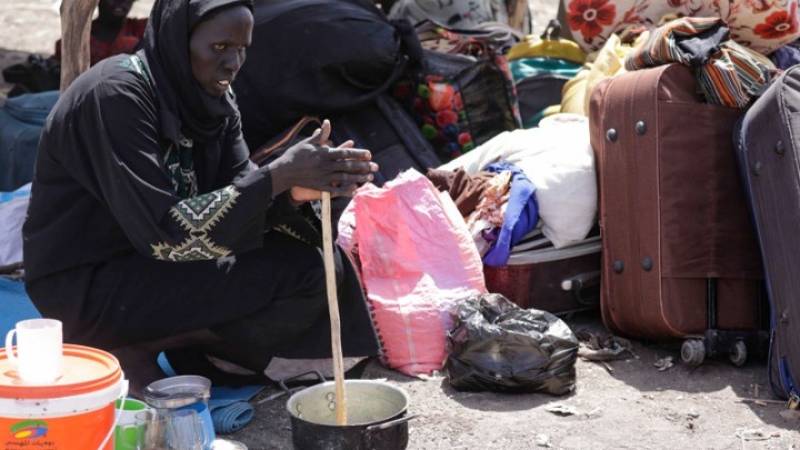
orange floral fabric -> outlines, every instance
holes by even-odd
[[[643,26],[647,28],[656,28],[663,16],[671,15],[682,17],[717,17],[722,19],[731,30],[731,38],[741,44],[764,54],[770,53],[776,49],[800,37],[800,25],[798,21],[798,0],[562,0],[568,27],[575,41],[587,51],[595,51],[601,48],[612,33],[620,32],[629,27]]]

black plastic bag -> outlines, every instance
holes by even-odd
[[[555,395],[564,395],[574,390],[576,374],[575,367],[579,343],[576,337],[567,324],[549,312],[532,309],[522,309],[499,294],[487,294],[473,297],[458,306],[455,326],[448,336],[449,354],[446,364],[449,382],[455,389],[472,391],[529,392],[539,391]]]

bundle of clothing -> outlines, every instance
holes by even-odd
[[[685,18],[672,21],[654,30],[644,42],[628,55],[624,65],[627,70],[636,70],[676,62],[692,68],[698,81],[699,88],[708,103],[736,108],[743,108],[768,85],[777,69],[769,58],[732,40],[729,28],[725,26],[722,20],[713,18]]]
[[[518,242],[538,225],[538,206],[535,193],[535,187],[521,169],[511,163],[504,161],[487,165],[483,170],[474,176],[470,175],[462,168],[452,171],[430,169],[426,175],[438,189],[448,192],[455,202],[466,223],[485,265],[494,266],[505,265],[510,255],[512,245]]]
[[[483,145],[428,174],[429,178],[442,190],[447,191],[454,200],[466,222],[486,266],[501,266],[507,263],[512,247],[538,227],[557,249],[582,241],[596,222],[597,194],[594,158],[589,141],[588,119],[577,115],[557,114],[542,120],[539,127],[502,133]]]
[[[630,28],[620,34],[611,34],[601,49],[588,55],[587,61],[575,77],[566,82],[563,89],[559,112],[588,115],[591,91],[603,80],[620,75],[626,72],[676,62],[692,68],[698,80],[700,90],[707,103],[736,108],[744,108],[771,82],[780,67],[788,67],[800,61],[800,52],[790,45],[781,48],[773,53],[771,59],[735,40],[735,35],[722,19],[714,18],[688,17],[675,19],[668,16],[662,19],[663,25],[650,31]]]

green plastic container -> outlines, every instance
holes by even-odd
[[[114,450],[137,450],[140,448],[139,444],[142,440],[144,435],[144,424],[137,421],[136,415],[141,412],[150,409],[146,403],[135,399],[129,398],[125,400],[124,407],[121,412],[119,421],[114,432]],[[117,400],[115,404],[116,412],[120,412],[120,408],[121,400]]]

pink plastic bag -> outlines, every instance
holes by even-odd
[[[338,243],[353,256],[359,266],[376,328],[380,338],[385,362],[389,367],[410,375],[416,375],[441,369],[446,358],[446,334],[452,326],[450,311],[455,302],[486,291],[480,256],[461,216],[449,196],[438,191],[427,178],[412,169],[401,174],[382,188],[369,185],[360,189],[340,220]]]

